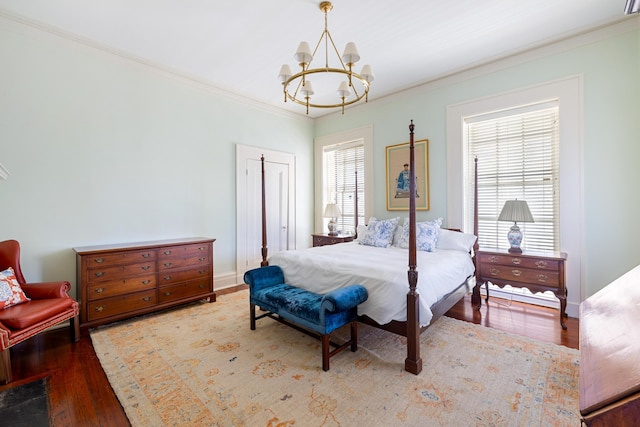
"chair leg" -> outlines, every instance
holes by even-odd
[[[322,335],[322,366],[324,371],[328,371],[329,370],[330,348],[330,334],[326,334]]]
[[[357,321],[353,321],[352,323],[351,321],[351,350],[352,352],[356,352],[358,348],[357,339]]]
[[[81,335],[80,334],[80,327],[79,316],[77,315],[70,319],[70,328],[71,340],[73,343],[77,343],[80,339]]]
[[[10,355],[10,348],[8,348],[1,352],[0,353],[0,384],[9,384],[12,380],[12,373]]]
[[[256,323],[255,308],[255,304],[250,303],[250,328],[251,330],[255,330],[256,328]]]

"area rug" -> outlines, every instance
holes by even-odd
[[[421,337],[422,372],[417,376],[404,371],[405,338],[359,323],[359,350],[354,353],[346,350],[332,358],[329,372],[322,371],[320,342],[268,318],[259,320],[255,331],[250,331],[248,294],[247,290],[220,296],[215,303],[197,303],[182,308],[94,329],[91,334],[96,353],[116,394],[133,426],[389,426],[393,425],[422,426],[579,426],[578,397],[579,352],[565,347],[535,341],[446,317],[438,319]],[[349,335],[346,329],[338,331],[336,341]]]
[[[19,427],[49,427],[48,406],[48,402],[46,390],[46,377],[32,382],[9,388],[0,392],[0,425],[4,426]]]

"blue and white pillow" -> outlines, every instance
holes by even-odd
[[[416,249],[424,251],[431,252],[435,250],[439,235],[442,218],[439,218],[435,220],[420,222],[416,223]],[[400,248],[409,248],[409,222],[405,221],[401,238],[398,244]]]
[[[398,217],[385,220],[378,220],[372,216],[367,226],[366,234],[359,240],[360,244],[365,245],[386,248],[391,245],[395,231],[398,225]]]

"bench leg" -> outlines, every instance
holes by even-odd
[[[322,366],[324,371],[328,371],[329,370],[330,348],[330,334],[324,334],[326,335],[322,335]]]
[[[350,326],[351,330],[351,350],[352,352],[356,352],[358,348],[357,341],[357,321],[353,321]]]
[[[251,303],[250,304],[250,328],[251,330],[255,330],[256,328],[256,323],[255,308],[255,304]]]

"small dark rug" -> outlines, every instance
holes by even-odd
[[[17,427],[49,427],[48,406],[48,401],[46,391],[46,377],[26,384],[10,388],[0,392],[0,424],[4,426]]]

